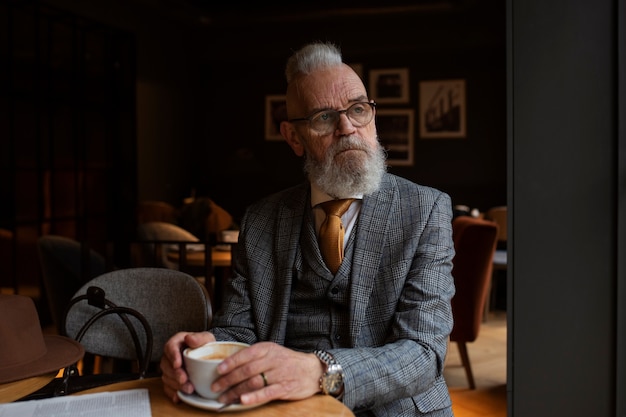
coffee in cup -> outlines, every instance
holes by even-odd
[[[237,342],[222,341],[211,342],[197,348],[188,348],[183,351],[183,358],[186,370],[197,394],[205,398],[212,400],[216,400],[221,393],[212,391],[210,387],[213,382],[218,378],[217,367],[225,358],[249,346],[249,344]]]

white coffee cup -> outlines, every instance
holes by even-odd
[[[249,344],[237,342],[222,341],[212,342],[196,348],[188,348],[183,351],[183,358],[186,370],[197,394],[205,398],[212,400],[216,400],[221,393],[212,391],[210,387],[213,382],[218,378],[217,367],[225,358],[249,346]]]

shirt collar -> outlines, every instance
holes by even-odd
[[[314,207],[321,203],[327,201],[335,199],[324,192],[315,184],[311,182],[311,207]],[[349,198],[362,199],[364,195],[360,194],[356,194],[349,197],[343,197],[345,198]]]

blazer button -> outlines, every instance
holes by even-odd
[[[331,291],[332,294],[335,295],[339,293],[339,289],[337,287],[333,287]]]

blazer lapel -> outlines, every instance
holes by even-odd
[[[384,176],[380,190],[364,198],[356,229],[355,249],[352,261],[351,278],[351,290],[352,294],[350,310],[353,315],[350,325],[350,333],[353,343],[357,340],[360,330],[365,319],[371,293],[379,272],[384,242],[386,242],[389,228],[388,215],[397,197],[395,189],[389,185],[388,176]]]
[[[275,263],[274,267],[275,273],[279,278],[273,284],[272,298],[274,302],[274,308],[271,316],[266,319],[273,323],[270,339],[282,344],[285,339],[286,329],[294,272],[302,269],[302,255],[300,245],[300,236],[305,215],[307,214],[306,205],[310,203],[310,194],[308,184],[291,193],[291,198],[285,199],[285,203],[279,209],[274,248],[278,251],[274,256]],[[291,251],[290,248],[297,248]]]

